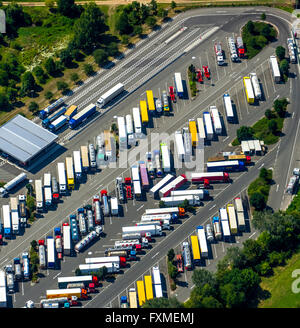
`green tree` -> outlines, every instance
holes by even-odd
[[[47,8],[48,6],[49,10],[53,9],[55,5],[55,1],[53,0],[45,0],[45,4]]]
[[[168,261],[172,262],[174,260],[175,254],[174,249],[170,249],[168,252],[167,257],[168,257]]]
[[[132,33],[133,29],[132,25],[129,22],[128,16],[125,11],[121,11],[121,13],[116,17],[115,26],[116,30],[119,31],[120,35],[126,35]]]
[[[247,31],[251,34],[254,34],[255,27],[253,21],[251,21],[251,20],[247,22],[245,27]]]
[[[57,81],[56,86],[57,84],[57,89],[60,91],[65,92],[68,88],[68,84],[66,82],[62,81]]]
[[[269,121],[273,116],[273,114],[271,110],[269,109],[268,108],[265,112],[265,116]]]
[[[37,246],[37,241],[36,240],[32,240],[31,242],[31,246],[35,251]]]
[[[271,119],[268,123],[268,127],[269,131],[273,133],[274,135],[277,132],[278,128],[277,121],[273,119]]]
[[[125,34],[126,35],[122,35],[121,38],[121,40],[122,44],[127,45],[129,45],[130,41],[128,40],[130,40],[129,36]]]
[[[224,285],[220,286],[220,295],[224,302],[228,308],[240,307],[240,306],[245,304],[246,300],[245,293],[242,291],[237,291],[233,283],[229,283]]]
[[[158,8],[156,0],[151,0],[150,3],[151,10],[153,15],[157,15],[157,6]]]
[[[21,85],[21,90],[24,94],[28,94],[36,89],[36,83],[34,78],[31,72],[27,71],[22,76],[21,81],[22,87]]]
[[[30,112],[34,112],[38,111],[39,107],[37,103],[35,102],[30,102],[29,106],[28,108]]]
[[[11,106],[9,102],[8,98],[5,94],[1,92],[0,95],[0,106],[1,110],[5,111],[9,111],[11,108]]]
[[[26,183],[27,194],[32,196],[33,194],[33,188],[32,184],[28,183],[27,185]]]
[[[268,40],[270,40],[271,36],[271,29],[270,25],[266,24],[267,25],[264,25],[260,32],[260,34],[266,38]]]
[[[0,69],[0,85],[3,86],[8,86],[9,82],[9,76],[8,72],[2,69]]]
[[[202,287],[206,284],[210,285],[215,287],[216,283],[215,279],[213,275],[210,271],[203,269],[198,269],[193,271],[192,280],[196,287]]]
[[[165,202],[163,201],[159,201],[159,208],[167,207],[165,205]]]
[[[287,60],[288,59],[283,59],[280,63],[279,65],[280,69],[280,70],[282,73],[283,74],[287,76],[289,75],[289,64]]]
[[[89,76],[93,75],[94,74],[94,70],[92,65],[90,64],[84,64],[83,68],[86,75]]]
[[[72,56],[71,51],[67,49],[63,49],[60,53],[59,56],[61,64],[65,66],[66,67],[70,67],[72,64],[73,57]]]
[[[171,8],[174,10],[177,6],[176,2],[174,1],[172,1],[171,4]]]
[[[254,136],[254,131],[252,127],[242,126],[237,131],[237,137],[240,143],[244,140],[252,140]]]
[[[276,48],[276,56],[278,57],[279,61],[283,60],[285,57],[285,48],[283,46],[279,46],[277,47]]]
[[[81,276],[82,274],[81,270],[78,268],[76,268],[75,271],[75,276]]]
[[[155,17],[153,16],[149,16],[148,18],[147,16],[146,23],[150,28],[154,28],[156,25],[157,21]]]
[[[31,214],[31,212],[32,214],[35,208],[35,198],[29,195],[27,195],[26,202],[26,206],[27,206],[29,213],[29,217]]]
[[[246,267],[246,258],[240,247],[234,246],[227,248],[226,255],[218,262],[217,266],[218,270],[218,274],[220,275],[230,268],[235,268],[242,269]]]
[[[168,11],[165,9],[161,7],[158,9],[157,16],[164,19],[168,16]]]
[[[15,102],[17,100],[18,94],[18,90],[16,88],[8,87],[6,91],[6,95],[7,95],[9,101],[11,102]]]
[[[273,271],[270,265],[267,261],[262,262],[259,266],[259,274],[262,276],[269,276]]]
[[[48,100],[49,100],[53,97],[53,93],[51,91],[47,91],[45,94],[45,98]]]
[[[72,17],[77,16],[75,15],[79,13],[79,11],[75,3],[74,4],[74,0],[56,0],[58,12],[63,15],[65,16]]]
[[[143,34],[143,30],[142,26],[138,25],[136,26],[134,26],[133,31],[134,34],[140,36]]]
[[[108,56],[112,56],[114,57],[118,55],[119,55],[120,51],[119,53],[118,44],[115,42],[111,42],[107,47],[107,54]]]
[[[50,57],[45,61],[44,66],[48,74],[52,75],[52,76],[56,73],[57,69],[57,66],[55,62],[52,57]]]
[[[252,206],[258,211],[262,211],[266,206],[265,198],[264,197],[261,193],[257,192],[256,192],[252,194],[250,198],[250,202],[251,206]]]
[[[79,80],[79,75],[76,73],[72,73],[70,77],[71,81],[75,83],[77,83]]]
[[[267,14],[263,13],[261,15],[261,20],[265,20],[266,19],[266,15]]]
[[[171,263],[173,262],[168,261],[168,273],[172,280],[173,278],[173,280],[176,279],[177,275],[178,275],[178,271],[176,266]]]
[[[93,55],[95,62],[99,65],[97,66],[101,66],[107,63],[108,59],[108,55],[106,51],[103,49],[98,49],[93,52]]]

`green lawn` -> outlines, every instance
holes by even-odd
[[[292,292],[292,283],[297,279],[292,277],[292,272],[297,269],[300,269],[300,251],[294,255],[288,260],[286,265],[282,267],[275,268],[273,277],[266,278],[262,278],[261,287],[265,290],[270,291],[271,295],[267,300],[261,301],[258,307],[263,308],[300,308],[300,293],[296,294]],[[298,286],[299,289],[299,283]]]

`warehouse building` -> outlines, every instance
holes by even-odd
[[[26,166],[32,162],[38,156],[43,153],[57,140],[58,136],[36,124],[21,115],[16,115],[15,117],[0,127],[0,150],[4,156],[8,155],[14,160],[20,164]]]

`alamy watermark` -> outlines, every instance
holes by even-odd
[[[0,33],[6,33],[6,18],[4,10],[0,9]]]
[[[300,293],[300,269],[297,269],[292,272],[292,278],[298,278],[294,281],[293,282],[291,288],[293,293],[296,293],[294,294]]]

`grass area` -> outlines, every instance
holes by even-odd
[[[292,283],[297,279],[292,277],[292,272],[300,268],[300,252],[295,254],[288,260],[286,265],[274,268],[274,276],[266,278],[262,278],[261,287],[263,290],[267,290],[271,295],[268,299],[261,301],[258,307],[261,308],[300,308],[300,295],[292,292]]]
[[[294,211],[295,211],[299,212],[300,210],[300,188],[295,196],[294,196],[292,201],[286,210],[286,214],[287,212],[288,214]]]
[[[261,193],[264,196],[266,204],[268,199],[270,188],[271,188],[272,174],[272,170],[267,170],[268,172],[268,179],[269,183],[266,182],[266,180],[260,177],[259,177],[250,184],[248,188],[248,195],[250,199],[252,195],[257,192]]]

